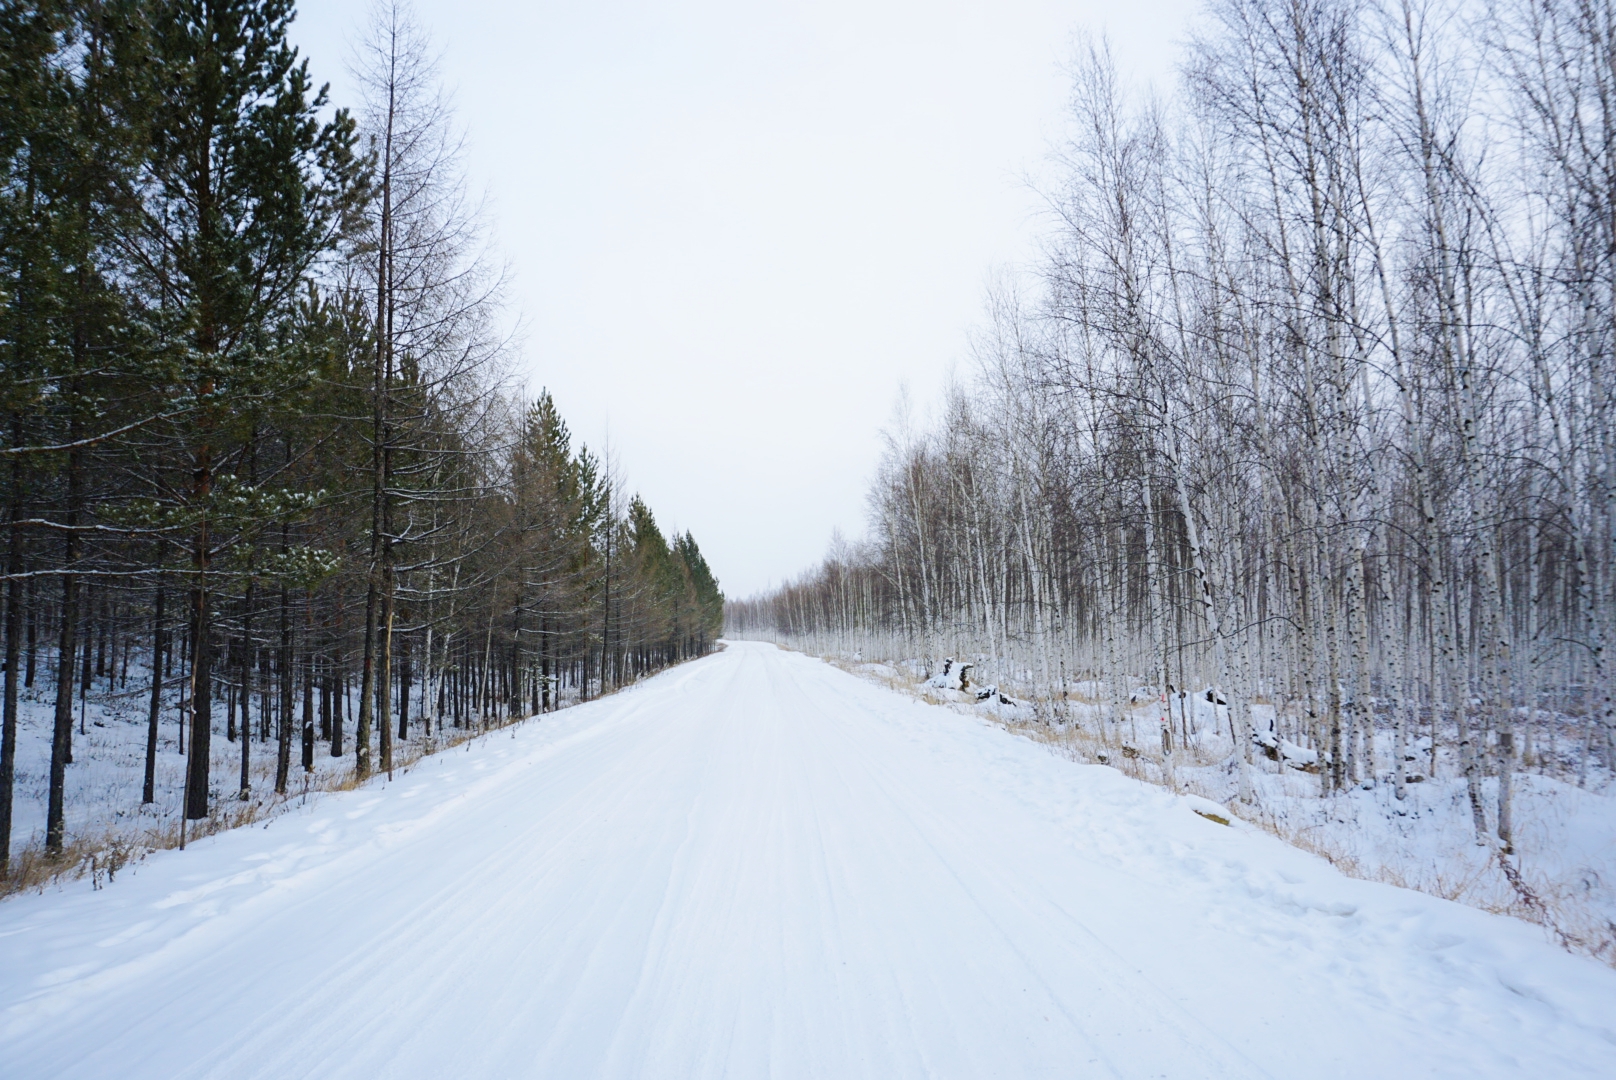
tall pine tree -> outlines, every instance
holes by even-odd
[[[151,57],[145,62],[156,80],[145,221],[140,237],[144,283],[175,367],[175,393],[195,406],[182,440],[191,478],[182,508],[190,534],[191,734],[186,816],[207,816],[211,711],[212,594],[209,574],[222,539],[212,529],[221,463],[228,458],[231,419],[301,376],[271,335],[320,255],[334,247],[354,201],[363,192],[351,121],[345,110],[322,123],[326,90],[313,91],[305,63],[286,39],[294,8],[290,0],[154,0],[148,10]]]

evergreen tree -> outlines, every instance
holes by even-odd
[[[3,224],[10,290],[9,347],[3,388],[10,414],[11,514],[9,570],[14,582],[23,574],[25,500],[45,515],[59,551],[60,608],[56,702],[46,833],[48,850],[62,850],[65,767],[72,761],[71,702],[77,651],[80,564],[85,555],[85,518],[98,492],[91,489],[90,458],[111,438],[151,422],[164,407],[146,387],[145,357],[123,288],[129,266],[114,238],[131,217],[130,190],[142,133],[134,69],[119,60],[128,13],[111,6],[53,3],[9,6],[0,11],[7,85],[4,147],[7,181]],[[14,647],[22,627],[8,623],[8,649]],[[7,591],[13,613],[22,599]]]
[[[345,110],[321,123],[327,90],[313,91],[306,65],[286,38],[294,7],[289,0],[153,0],[149,12],[154,106],[144,225],[138,237],[146,296],[175,370],[174,394],[194,407],[180,441],[192,479],[181,503],[190,536],[191,739],[187,816],[207,815],[212,694],[213,585],[208,577],[222,540],[212,528],[221,464],[240,435],[231,425],[256,401],[270,399],[301,375],[274,341],[273,327],[286,313],[318,257],[333,248],[362,188],[352,123]]]
[[[683,565],[690,591],[694,610],[689,624],[690,637],[686,645],[688,652],[695,655],[703,654],[722,632],[723,627],[725,598],[692,533],[688,531],[675,540],[675,552]]]
[[[498,277],[484,269],[443,105],[419,36],[376,57],[408,61],[388,95],[365,94],[365,131],[381,154],[392,131],[384,215],[372,199],[377,158],[355,154],[358,131],[342,111],[322,122],[325,99],[286,39],[290,2],[143,0],[0,1],[0,487],[5,500],[4,612],[5,704],[0,732],[0,876],[7,872],[20,700],[39,666],[55,699],[45,846],[52,856],[67,851],[75,721],[112,653],[126,668],[137,637],[150,667],[142,801],[163,807],[161,753],[174,748],[189,758],[179,808],[187,819],[208,817],[213,724],[239,745],[241,798],[254,797],[253,743],[274,740],[273,790],[287,792],[299,698],[304,771],[313,770],[316,739],[367,770],[370,734],[351,742],[355,688],[381,732],[384,767],[392,732],[426,750],[446,723],[462,728],[549,710],[706,648],[685,642],[691,579],[644,507],[623,518],[610,472],[571,436],[549,394],[524,407],[499,382]]]

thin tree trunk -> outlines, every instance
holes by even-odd
[[[162,661],[163,649],[165,590],[161,583],[156,590],[152,628],[152,668],[142,802],[146,804],[154,803],[155,794],[155,776],[156,760],[159,741],[159,724],[163,683]]]
[[[279,722],[275,782],[275,793],[286,794],[289,780],[292,731],[294,721],[293,678],[293,637],[290,617],[288,589],[282,586],[280,600],[279,702]]]
[[[46,851],[57,857],[63,852],[65,836],[65,767],[71,760],[72,702],[77,645],[76,634],[79,619],[77,579],[73,572],[79,556],[78,518],[82,494],[82,451],[76,450],[69,455],[69,507],[64,544],[61,609],[54,719],[47,806]],[[70,430],[76,440],[79,428],[76,419]]]

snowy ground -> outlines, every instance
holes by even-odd
[[[1318,778],[1287,770],[1259,769],[1254,776],[1257,805],[1238,810],[1296,844],[1323,854],[1353,874],[1412,887],[1487,910],[1506,911],[1545,925],[1551,939],[1616,966],[1616,801],[1607,782],[1595,790],[1531,772],[1517,774],[1514,781],[1515,840],[1509,862],[1517,877],[1513,884],[1500,865],[1496,842],[1478,846],[1465,784],[1455,767],[1437,780],[1407,785],[1405,799],[1399,803],[1389,779],[1326,799],[1318,797]],[[1181,770],[1181,786],[1226,801],[1233,799],[1238,783],[1227,766]],[[1482,781],[1490,829],[1496,825],[1496,778]]]
[[[66,768],[64,812],[68,843],[89,854],[112,844],[137,857],[146,849],[171,846],[177,835],[186,763],[179,744],[180,690],[176,678],[163,696],[152,804],[141,804],[149,713],[149,671],[137,662],[118,683],[97,676],[88,695],[74,699],[73,762]],[[54,693],[46,677],[20,694],[16,775],[13,807],[12,852],[17,853],[42,846],[46,820]],[[255,734],[249,749],[250,793],[246,800],[239,799],[241,742],[225,737],[225,696],[221,682],[210,749],[211,807],[223,821],[249,820],[276,812],[285,801],[273,793],[276,742],[260,738],[259,697],[253,696],[252,720]],[[294,729],[289,797],[293,800],[346,780],[354,769],[354,719],[358,706],[358,687],[350,687],[346,707],[344,757],[331,757],[328,743],[316,742],[313,773],[305,773],[301,766],[300,727]],[[413,720],[408,738],[395,742],[395,758],[407,761],[445,745],[444,731],[428,738],[419,719]],[[448,740],[458,740],[465,733],[449,729]]]
[[[1098,766],[1073,764],[976,716],[912,701],[801,655],[744,642],[627,691],[422,761],[393,783],[312,798],[307,807],[146,860],[97,892],[86,881],[0,903],[0,1056],[7,1077],[1137,1076],[1141,1077],[1608,1076],[1616,1056],[1616,971],[1548,944],[1539,928],[1407,890],[1344,877],[1326,863],[1239,822],[1224,827],[1192,811],[1216,809]]]
[[[913,659],[890,665],[837,657],[833,661],[862,677],[937,702],[975,710],[1079,763],[1109,763],[1130,775],[1222,803],[1234,813],[1309,851],[1323,855],[1353,876],[1402,885],[1494,912],[1508,912],[1543,926],[1548,939],[1616,966],[1616,785],[1605,768],[1589,767],[1585,786],[1576,784],[1576,761],[1557,757],[1528,767],[1514,774],[1514,847],[1506,874],[1496,843],[1497,780],[1482,779],[1489,844],[1479,845],[1451,730],[1438,745],[1436,776],[1430,775],[1430,738],[1410,740],[1405,800],[1397,801],[1391,778],[1392,732],[1376,732],[1376,777],[1337,795],[1321,799],[1318,771],[1298,768],[1299,762],[1253,754],[1250,776],[1255,799],[1238,805],[1239,781],[1226,706],[1215,709],[1198,694],[1173,704],[1176,735],[1170,771],[1160,752],[1156,691],[1143,687],[1115,706],[1098,705],[1110,692],[1099,683],[1073,682],[1059,708],[1036,709],[1024,701],[1005,708],[1002,696],[978,703],[979,686],[966,693],[950,690],[945,676],[926,677],[927,665]],[[1557,745],[1576,745],[1581,719],[1562,716]],[[1263,731],[1272,727],[1273,707],[1256,703],[1253,720]],[[1284,741],[1285,757],[1317,761],[1313,753]]]
[[[1354,875],[1404,885],[1488,910],[1511,913],[1544,925],[1552,940],[1616,966],[1616,796],[1603,769],[1592,769],[1589,787],[1525,769],[1514,780],[1515,838],[1510,862],[1515,881],[1502,871],[1495,838],[1497,778],[1482,780],[1489,844],[1478,845],[1468,795],[1454,748],[1440,745],[1438,776],[1427,776],[1429,740],[1419,739],[1417,758],[1407,769],[1421,781],[1407,784],[1404,801],[1397,801],[1389,770],[1394,746],[1389,731],[1377,735],[1378,777],[1337,796],[1320,798],[1320,777],[1255,754],[1250,776],[1256,799],[1235,811],[1291,842],[1325,856]],[[1215,719],[1204,702],[1195,717],[1201,727],[1191,752],[1179,752],[1171,781],[1174,786],[1233,806],[1240,787],[1224,708]],[[1112,751],[1113,763],[1161,782],[1165,779],[1155,761],[1126,761]],[[1154,725],[1154,707],[1147,705],[1139,726]]]
[[[73,749],[75,761],[66,768],[64,813],[69,841],[118,837],[136,845],[148,834],[178,828],[185,763],[178,741],[178,687],[164,693],[152,804],[141,805],[149,707],[149,674],[137,667],[122,688],[113,688],[100,678],[84,701],[75,695]],[[51,738],[54,712],[54,691],[44,681],[20,695],[12,845],[14,852],[42,843],[46,819]],[[217,708],[218,727],[210,744],[212,802],[229,799],[226,809],[235,810],[240,778],[240,743],[224,738],[222,701]],[[276,743],[255,738],[250,748],[249,767],[256,810],[271,801]],[[325,744],[316,747],[314,787],[319,788],[331,775],[352,771],[352,758],[332,759]],[[293,786],[300,792],[304,780],[297,734],[293,734]],[[253,714],[255,730],[259,713],[255,696]]]

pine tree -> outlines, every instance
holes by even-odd
[[[45,847],[65,850],[76,706],[137,639],[150,647],[144,802],[159,803],[166,710],[178,705],[178,749],[189,756],[182,815],[207,816],[212,698],[230,704],[226,733],[240,732],[242,797],[255,788],[250,742],[276,736],[274,791],[289,789],[295,698],[303,692],[303,769],[313,767],[317,686],[321,737],[340,758],[356,714],[350,696],[368,635],[374,663],[367,700],[385,718],[396,689],[399,739],[409,738],[412,699],[431,737],[434,719],[494,722],[548,709],[676,658],[669,643],[689,626],[690,574],[649,524],[638,556],[631,524],[613,511],[617,486],[594,454],[577,447],[548,394],[524,409],[499,381],[498,276],[485,268],[452,130],[421,36],[383,53],[400,93],[364,96],[365,124],[387,166],[388,201],[372,202],[375,161],[355,155],[356,129],[343,112],[321,123],[324,98],[285,39],[291,3],[158,0],[0,1],[0,486],[5,502],[5,707],[0,742],[0,865],[9,851],[10,781],[15,772],[18,699],[42,656],[56,695]]]
[[[195,409],[180,440],[191,477],[181,509],[190,531],[191,749],[185,813],[194,819],[207,816],[212,679],[214,560],[223,540],[213,529],[217,503],[237,487],[219,470],[234,437],[230,422],[254,401],[269,398],[301,375],[275,345],[271,328],[288,310],[317,258],[334,246],[362,188],[352,123],[345,110],[322,124],[326,90],[313,91],[307,69],[286,37],[293,10],[290,0],[153,0],[149,10],[151,55],[146,61],[154,80],[148,200],[140,240],[145,293],[174,366],[175,392]]]

